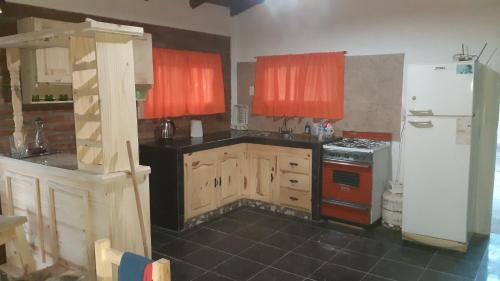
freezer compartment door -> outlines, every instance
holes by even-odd
[[[467,141],[470,136],[470,118],[420,117],[408,117],[404,137],[404,157],[403,231],[410,233],[465,243],[467,238],[467,218],[469,178],[470,146]]]
[[[407,115],[428,116],[436,115],[445,116],[473,116],[473,96],[474,64],[445,64],[443,65],[409,65],[407,73],[406,99],[407,101]]]

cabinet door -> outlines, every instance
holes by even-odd
[[[72,83],[71,70],[69,58],[69,48],[55,47],[53,48],[38,49],[34,51],[35,62],[32,55],[28,64],[27,62],[29,68],[36,68],[36,82],[45,83]],[[58,28],[66,25],[67,22],[51,20],[39,18],[28,17],[19,20],[17,24],[19,33],[27,32],[40,31],[42,30]]]
[[[218,183],[217,176],[217,162],[215,157],[206,153],[202,153],[198,154],[193,154],[191,158],[189,155],[185,161],[185,182],[184,186],[185,208],[185,220],[210,211],[216,208],[215,188]]]
[[[219,187],[218,185],[219,193],[219,205],[222,206],[231,203],[240,199],[240,189],[243,184],[242,168],[242,164],[244,160],[244,152],[234,152],[228,151],[223,153],[219,159]]]
[[[273,188],[277,180],[276,177],[276,155],[274,154],[263,153],[253,152],[249,152],[249,191],[252,193],[250,197],[256,200],[267,202],[271,202],[272,200]]]
[[[69,49],[65,48],[49,48],[45,49],[40,49],[36,50],[36,60],[37,78],[37,82],[46,83],[72,83],[71,71],[69,59]]]
[[[135,78],[136,88],[140,88],[144,90],[149,89],[153,83],[154,78],[153,77],[152,50],[152,38],[151,34],[145,33],[142,37],[134,38],[133,43],[134,60]]]

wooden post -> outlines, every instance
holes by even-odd
[[[161,259],[159,260],[154,262],[152,268],[152,280],[155,281],[171,281],[171,274],[170,261],[169,261],[165,259]]]
[[[16,226],[16,237],[14,240],[14,244],[21,262],[23,269],[24,273],[27,274],[36,271],[36,267],[32,251],[29,245],[25,235],[26,235],[22,226]]]
[[[48,194],[50,220],[51,236],[51,244],[52,258],[54,262],[55,263],[59,262],[60,254],[58,238],[57,227],[56,209],[55,204],[55,198],[54,189],[50,187],[49,188],[49,194]]]
[[[20,55],[20,50],[17,48],[6,48],[7,65],[10,76],[11,89],[12,97],[13,117],[15,129],[13,134],[16,146],[24,146],[25,142],[23,130],[22,96],[21,90],[20,71],[21,64]]]
[[[111,247],[111,243],[109,239],[103,239],[95,242],[95,251],[96,271],[97,281],[112,281],[112,263],[107,260],[107,252]]]
[[[145,227],[141,201],[136,175],[135,165],[136,165],[134,160],[133,153],[130,141],[127,141],[126,144],[129,158],[131,173],[132,180],[135,197],[136,206],[138,213],[139,222],[144,253],[145,257],[149,257],[149,254],[147,242]]]
[[[45,242],[44,233],[43,216],[42,209],[41,196],[40,183],[39,179],[35,179],[35,204],[36,208],[37,224],[37,229],[39,233],[39,237],[40,247],[42,258],[42,262],[46,263],[46,257]]]

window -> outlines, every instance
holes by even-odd
[[[225,112],[224,91],[224,87],[222,77],[222,69],[220,56],[216,54],[153,48],[154,85],[147,96],[144,106],[144,117],[148,119],[194,115],[205,115]]]
[[[339,120],[343,118],[344,112],[344,52],[324,53],[297,55],[290,55],[263,57],[257,58],[255,89],[253,105],[253,113],[259,115],[274,116],[323,118],[328,119]]]

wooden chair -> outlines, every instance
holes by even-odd
[[[123,252],[116,250],[111,248],[111,244],[109,239],[104,239],[95,241],[95,253],[96,269],[97,281],[106,281],[117,280],[117,277],[113,279],[113,264],[119,266],[123,255]],[[171,262],[165,259],[161,259],[154,262],[152,268],[152,281],[171,281],[170,263]]]
[[[8,216],[0,215],[0,245],[4,245],[8,242],[13,241],[18,256],[20,260],[20,264],[22,265],[22,269],[24,274],[28,274],[33,272],[36,270],[36,266],[32,251],[29,245],[24,232],[22,225],[27,222],[27,218],[22,216]]]

